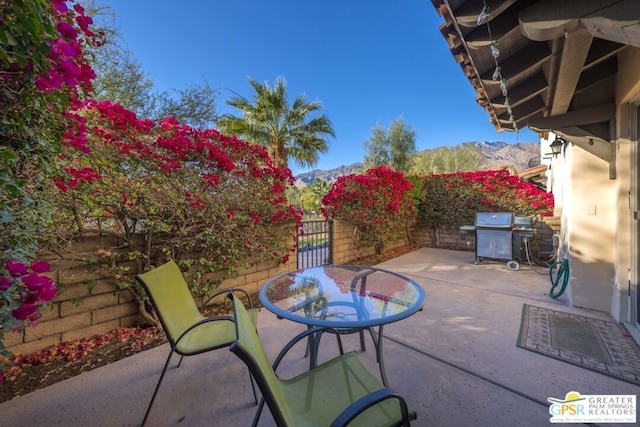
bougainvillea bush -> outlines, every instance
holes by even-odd
[[[86,44],[100,45],[100,38],[89,29],[92,22],[81,6],[72,1],[56,0],[0,1],[0,110],[3,114],[0,129],[0,382],[8,353],[3,344],[4,333],[11,330],[19,331],[26,326],[37,321],[39,308],[56,295],[55,283],[45,275],[49,268],[48,264],[34,260],[38,246],[38,241],[54,209],[45,193],[59,169],[58,157],[65,147],[82,144],[82,127],[77,126],[77,116],[72,112],[91,88],[91,81],[95,76],[83,53]]]
[[[57,191],[55,198],[58,209],[54,218],[55,241],[62,246],[72,230],[77,235],[96,233],[116,235],[119,250],[102,249],[95,259],[103,269],[111,270],[120,280],[120,287],[135,285],[131,275],[127,276],[122,261],[137,262],[137,272],[147,271],[172,258],[189,272],[188,279],[195,295],[205,295],[224,279],[234,275],[237,269],[259,261],[272,260],[285,263],[295,247],[295,231],[301,216],[286,200],[285,191],[294,182],[290,170],[274,167],[264,148],[212,130],[194,129],[169,118],[157,123],[139,118],[118,104],[103,102],[87,102],[82,114],[87,123],[89,152],[67,157],[66,175],[56,180]],[[223,272],[212,277],[211,272]]]
[[[134,274],[146,271],[169,259],[177,260],[186,271],[194,293],[204,295],[243,266],[266,260],[286,261],[295,247],[295,233],[301,217],[285,200],[285,190],[294,182],[289,170],[274,167],[264,148],[211,130],[195,130],[170,118],[157,122],[141,119],[115,102],[96,102],[90,98],[93,72],[82,50],[87,43],[102,43],[90,29],[92,21],[73,0],[33,0],[24,2],[0,2],[0,103],[3,113],[0,143],[0,262],[0,370],[8,355],[1,341],[6,331],[19,329],[38,320],[37,309],[56,295],[55,284],[45,274],[49,266],[34,260],[39,245],[46,243],[64,258],[82,257],[83,262],[96,263],[117,279],[120,288],[130,289],[142,303],[143,297],[133,282]],[[102,248],[94,256],[76,255],[64,250],[72,239],[93,234],[113,236],[116,246]]]
[[[547,216],[552,215],[554,202],[552,193],[547,193],[532,184],[521,181],[519,177],[510,174],[509,170],[490,170],[488,171],[466,172],[432,175],[421,177],[422,184],[421,199],[418,205],[418,220],[423,223],[435,229],[444,228],[456,228],[462,225],[475,223],[476,212],[512,212],[518,216]]]
[[[410,231],[415,222],[415,203],[411,192],[413,185],[403,174],[384,165],[367,170],[364,174],[355,174],[339,177],[322,201],[323,205],[322,212],[326,219],[337,219],[352,223],[357,227],[354,236],[354,244],[358,250],[373,246],[378,254],[382,253],[387,243],[396,241],[402,238],[410,238]]]

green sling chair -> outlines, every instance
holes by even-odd
[[[184,356],[190,356],[226,347],[233,343],[236,337],[233,316],[222,316],[204,317],[198,309],[186,282],[177,264],[172,260],[154,269],[136,277],[144,288],[155,311],[170,344],[171,349],[145,414],[142,424],[144,426],[161,384],[172,356],[174,352],[180,355],[179,367]],[[238,291],[244,294],[249,298],[248,292],[239,288],[221,290],[211,296],[205,305],[218,294]],[[250,309],[250,322],[255,329],[258,309]],[[254,399],[258,403],[255,388],[251,377]]]
[[[257,425],[265,401],[278,427],[299,427],[318,426],[335,427],[348,425],[368,427],[377,426],[409,426],[411,420],[415,418],[415,413],[408,411],[406,401],[394,391],[384,387],[379,378],[366,368],[354,352],[343,353],[341,341],[337,332],[340,355],[335,358],[297,376],[287,379],[280,379],[275,371],[284,356],[298,341],[322,330],[323,328],[311,328],[299,334],[284,347],[271,366],[254,327],[249,314],[241,301],[229,292],[228,296],[233,302],[237,340],[230,346],[230,350],[244,361],[262,392],[263,398],[254,418],[253,427]]]

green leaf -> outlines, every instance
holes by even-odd
[[[0,158],[4,162],[12,165],[16,164],[18,160],[18,156],[16,154],[11,148],[7,147],[3,147],[1,148],[0,149]]]
[[[85,284],[90,292],[97,285],[97,281],[95,280],[87,280],[86,282],[85,280]]]

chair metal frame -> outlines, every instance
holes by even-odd
[[[229,327],[235,329],[233,317],[229,315],[205,317],[194,323],[186,329],[177,337],[172,335],[168,326],[166,318],[168,314],[159,309],[157,302],[151,289],[151,283],[153,275],[158,274],[161,269],[173,269],[169,272],[175,274],[179,273],[183,283],[175,283],[176,286],[183,286],[191,297],[190,291],[178,266],[174,261],[170,261],[153,270],[137,275],[137,279],[144,289],[157,316],[168,340],[171,346],[171,349],[167,357],[159,379],[148,406],[143,420],[141,426],[145,425],[163,380],[172,357],[175,352],[181,356],[176,368],[180,367],[184,356],[190,356],[199,354],[230,346],[234,341],[215,342],[216,344],[202,348],[201,350],[193,352],[188,352],[180,351],[178,345],[183,338],[196,328],[208,323],[220,321],[230,322]],[[239,292],[245,295],[249,302],[250,308],[253,312],[253,305],[250,298],[250,294],[245,290],[241,288],[230,288],[218,291],[211,295],[204,304],[206,306],[211,300],[220,295],[232,292]],[[253,378],[249,370],[252,389],[255,403],[258,404],[257,395]],[[252,321],[255,327],[257,320],[257,316],[252,316]],[[195,300],[193,304],[195,307]]]

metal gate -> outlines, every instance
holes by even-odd
[[[301,226],[297,231],[297,269],[321,265],[333,264],[333,247],[332,242],[333,238],[333,221],[314,220],[310,221],[303,221]]]

